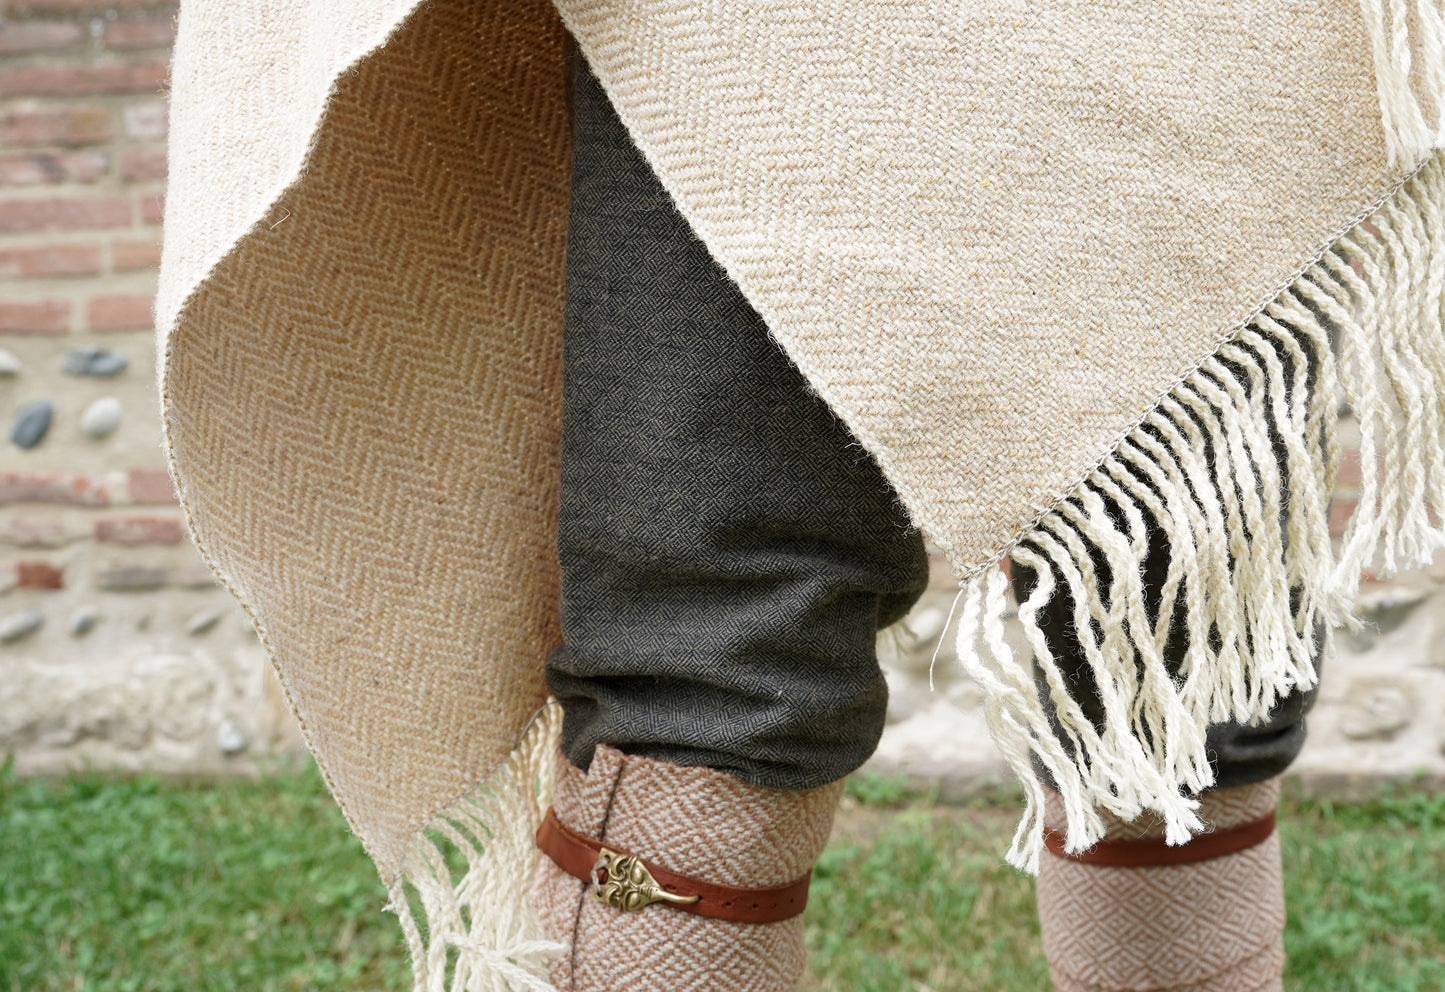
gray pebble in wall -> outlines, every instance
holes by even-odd
[[[77,348],[71,350],[65,357],[62,367],[63,371],[72,375],[96,377],[110,377],[118,374],[127,368],[128,360],[125,356],[113,350],[98,348]]]
[[[25,406],[17,416],[11,432],[11,439],[14,444],[23,449],[30,449],[39,444],[46,434],[50,426],[53,412],[52,404],[47,400],[39,400]]]
[[[17,375],[21,370],[21,364],[18,358],[10,351],[4,349],[0,349],[0,377],[4,377]]]
[[[245,734],[235,721],[228,717],[223,719],[217,730],[217,745],[222,754],[231,755],[237,754],[246,749],[248,743]]]
[[[69,627],[71,634],[78,637],[86,635],[94,628],[99,616],[93,609],[82,608],[72,615],[69,622]]]
[[[196,636],[206,633],[214,627],[221,618],[222,614],[218,611],[203,611],[192,616],[185,624],[185,630],[189,635]]]
[[[16,641],[39,629],[43,625],[44,618],[40,611],[31,609],[9,615],[0,619],[0,643],[8,643]]]

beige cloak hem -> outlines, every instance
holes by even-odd
[[[1436,151],[1445,74],[1445,18],[1429,3],[1397,23],[1378,0],[995,3],[672,3],[665,0],[370,0],[366,3],[192,0],[183,8],[173,76],[172,163],[158,313],[164,417],[174,476],[198,546],[254,619],[330,787],[394,893],[423,988],[541,988],[546,945],[517,894],[535,856],[530,834],[546,805],[557,720],[540,675],[558,635],[553,534],[558,464],[560,341],[569,154],[563,66],[564,21],[679,208],[813,385],[875,456],[920,525],[945,549],[964,586],[956,619],[963,663],[987,691],[990,728],[1030,795],[1010,860],[1029,868],[1042,836],[1036,759],[1064,794],[1074,849],[1099,837],[1097,810],[1163,816],[1176,843],[1200,827],[1184,791],[1209,785],[1202,730],[1213,719],[1259,719],[1282,692],[1314,682],[1313,634],[1344,619],[1360,567],[1420,562],[1443,543],[1429,508],[1445,505],[1443,284],[1445,171]],[[1049,687],[1057,678],[1033,617],[1056,587],[1072,591],[1109,722],[1102,732],[1061,704],[1067,752],[1050,732],[1028,659],[1011,658],[998,629],[1005,582],[993,564],[1009,552],[1047,577],[1020,612]],[[1163,670],[1161,633],[1139,611],[1144,517],[1167,532],[1173,561],[1165,595],[1181,602],[1196,646],[1177,678]],[[1338,389],[1362,425],[1363,499],[1338,554],[1330,545],[1326,510],[1339,458],[1332,431]],[[471,870],[453,879],[444,846],[459,848]]]

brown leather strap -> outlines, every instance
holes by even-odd
[[[1147,867],[1196,863],[1245,850],[1266,840],[1276,829],[1276,814],[1272,811],[1259,819],[1229,829],[1197,835],[1183,845],[1167,845],[1163,838],[1136,840],[1102,840],[1086,851],[1071,854],[1064,851],[1064,836],[1052,830],[1045,830],[1044,841],[1049,851],[1062,858],[1089,864],[1126,867]]]
[[[699,896],[697,902],[686,904],[665,902],[653,904],[710,918],[749,923],[767,923],[781,921],[802,913],[807,901],[811,873],[781,886],[753,888],[735,887],[708,882],[668,871],[649,861],[639,859],[662,889],[671,894],[684,897]],[[578,833],[561,822],[550,808],[537,833],[537,847],[564,871],[589,884],[595,883],[592,874],[604,845],[619,855],[629,854]]]

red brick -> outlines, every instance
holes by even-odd
[[[17,111],[0,114],[0,145],[85,145],[109,140],[115,133],[114,118],[108,109],[97,107],[82,107],[62,110],[28,111]]]
[[[96,521],[94,531],[95,539],[100,542],[125,545],[162,544],[177,544],[185,539],[185,529],[181,519],[170,517],[146,516],[129,516],[125,517],[107,517]]]
[[[10,96],[42,96],[117,93],[143,91],[163,91],[168,77],[167,66],[165,62],[81,64],[58,62],[44,62],[0,72],[0,92]]]
[[[0,332],[27,334],[61,334],[68,331],[71,305],[67,300],[45,300],[25,303],[0,303]]]
[[[87,326],[90,330],[103,331],[150,329],[153,325],[152,296],[118,295],[95,297],[90,300],[87,307]]]
[[[0,25],[0,55],[9,55],[59,51],[79,46],[85,42],[87,33],[84,25],[71,21],[19,21]]]
[[[122,175],[125,180],[130,181],[161,180],[166,178],[167,170],[166,150],[163,145],[145,148],[133,148],[126,151],[122,161]]]
[[[66,182],[93,182],[106,174],[110,167],[110,158],[107,153],[93,148],[74,151],[50,151],[16,155],[0,156],[0,186],[20,186],[56,184]]]
[[[164,216],[164,193],[159,193],[142,195],[139,204],[139,212],[142,223],[151,224],[162,224]]]
[[[16,563],[17,587],[24,589],[42,589],[51,590],[64,588],[63,571],[47,562],[39,561],[22,561]]]
[[[164,140],[168,132],[168,114],[166,102],[161,101],[134,104],[125,107],[122,114],[124,122],[126,135],[133,140]]]
[[[1329,530],[1332,536],[1342,535],[1349,520],[1353,515],[1357,506],[1357,500],[1336,498],[1332,501],[1329,511]]]
[[[96,507],[110,505],[109,493],[103,481],[93,477],[74,473],[0,472],[0,504],[29,503],[63,504]]]
[[[174,504],[178,501],[167,470],[163,468],[138,468],[129,470],[127,478],[127,489],[130,503],[148,505]]]
[[[131,49],[170,46],[174,41],[176,33],[176,22],[173,16],[118,20],[108,23],[105,30],[104,45],[111,49]]]
[[[50,548],[61,547],[70,541],[72,537],[63,520],[57,518],[39,517],[13,517],[0,530],[0,539],[14,546],[28,548]]]
[[[112,244],[112,268],[116,271],[130,271],[157,267],[160,261],[161,245],[158,240],[147,240],[143,241],[119,241]]]
[[[131,204],[123,197],[85,197],[67,198],[53,197],[32,199],[13,199],[0,201],[0,232],[26,231],[60,229],[110,228],[130,225],[132,216]]]
[[[100,270],[100,250],[98,246],[61,244],[0,248],[0,278],[30,278],[90,275],[98,274]]]

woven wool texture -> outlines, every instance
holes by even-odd
[[[1369,45],[1356,2],[1292,3],[1288,7],[1202,0],[1164,5],[1111,2],[1028,3],[780,4],[743,12],[726,4],[702,5],[679,17],[671,0],[561,0],[557,5],[635,139],[687,217],[809,379],[875,456],[913,514],[963,573],[972,573],[1084,476],[1173,380],[1209,354],[1336,237],[1404,171],[1387,167]]]
[[[760,785],[813,788],[844,776],[869,758],[883,730],[888,690],[876,659],[875,630],[901,619],[926,588],[929,565],[923,542],[880,471],[769,337],[766,327],[688,228],[612,112],[597,82],[577,59],[572,93],[574,149],[568,242],[562,475],[557,538],[566,644],[547,660],[548,685],[565,709],[563,744],[573,763],[585,768],[599,742],[658,759],[725,770]]]
[[[163,384],[168,432],[181,494],[199,545],[252,614],[331,788],[387,880],[395,878],[410,837],[506,758],[544,697],[542,661],[557,641],[557,569],[553,545],[560,424],[560,372],[568,150],[561,29],[548,7],[524,1],[514,5],[433,4],[396,33],[385,49],[385,71],[342,73],[352,52],[329,34],[325,5],[309,8],[312,50],[275,49],[295,25],[289,6],[264,26],[254,5],[219,5],[206,11],[204,33],[183,16],[177,63],[197,72],[218,55],[214,38],[257,34],[254,48],[233,39],[225,77],[178,91],[174,145],[179,150],[160,311],[187,280],[204,274],[164,343]],[[281,140],[301,84],[287,73],[341,73],[306,161],[305,178],[278,198],[236,248],[206,274],[199,251],[235,219],[216,188],[249,188],[293,148]],[[212,93],[241,105],[222,134],[207,123]],[[266,56],[277,62],[259,78],[237,80],[237,67],[259,69]],[[229,161],[206,150],[224,138],[238,142]],[[192,155],[191,132],[211,137]],[[393,14],[372,9],[378,26]]]
[[[1201,863],[1138,868],[1090,865],[1047,855],[1040,865],[1037,892],[1042,939],[1055,984],[1061,992],[1261,992],[1277,989],[1284,956],[1282,937],[1285,918],[1278,833],[1255,846]],[[1257,819],[1275,808],[1279,792],[1278,778],[1206,795],[1201,814],[1220,830]],[[1163,833],[1144,824],[1113,822],[1106,836],[1123,841]]]
[[[625,755],[609,747],[600,747],[585,774],[562,761],[554,804],[560,820],[577,831],[677,872],[725,884],[756,887],[789,883],[809,871],[826,844],[843,783],[802,791],[768,789],[747,784],[727,774]],[[714,920],[657,906],[624,915],[590,897],[585,884],[543,859],[532,884],[544,933],[572,948],[552,966],[552,983],[563,992],[570,989],[664,992],[792,992],[805,966],[802,916],[766,925]]]
[[[1370,0],[1000,3],[676,3],[671,0],[347,0],[186,0],[176,47],[166,241],[157,303],[164,424],[178,490],[202,553],[251,613],[330,786],[391,888],[426,989],[443,989],[450,954],[465,989],[540,988],[532,962],[553,948],[477,879],[518,870],[550,779],[542,661],[558,641],[555,529],[568,160],[563,22],[676,206],[817,392],[849,426],[966,582],[958,623],[964,665],[987,689],[989,726],[1028,789],[1029,810],[1009,858],[1028,868],[1039,857],[1043,796],[1031,757],[1045,761],[1064,795],[1075,849],[1101,835],[1097,804],[1128,820],[1153,810],[1176,842],[1204,826],[1180,788],[1205,786],[1203,724],[1259,717],[1279,694],[1312,683],[1311,635],[1342,613],[1339,589],[1381,548],[1388,568],[1426,557],[1442,540],[1425,507],[1445,507],[1445,363],[1436,262],[1445,246],[1439,109],[1445,89],[1445,24],[1436,8]],[[1003,578],[988,566],[1017,546],[1050,566],[1102,632],[1089,661],[1110,715],[1102,734],[1063,713],[1075,759],[1054,740],[1028,674],[1002,640]],[[1171,579],[1199,638],[1182,686],[1165,677],[1131,583],[1146,513],[1180,553]],[[1364,427],[1362,503],[1336,574],[1322,508],[1339,454],[1327,436],[1335,367],[1323,358],[1331,329],[1342,329],[1338,376]],[[424,832],[465,822],[468,879],[453,886]],[[1285,426],[1290,494],[1268,451],[1268,425]],[[402,891],[414,882],[428,911],[426,947]],[[1109,519],[1105,499],[1126,507],[1126,528]],[[1307,369],[1322,377],[1311,399],[1298,378]]]

